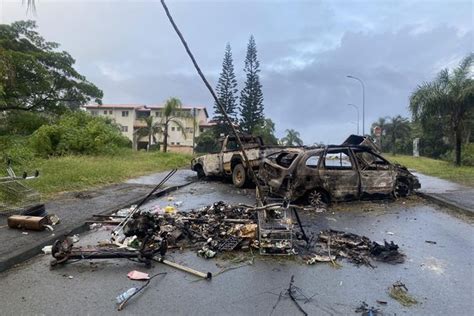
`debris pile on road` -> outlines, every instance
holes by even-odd
[[[235,249],[248,249],[257,237],[257,216],[256,212],[252,212],[248,207],[238,205],[233,206],[220,201],[208,206],[188,212],[181,212],[156,214],[160,219],[161,230],[168,233],[168,245],[180,247],[195,247],[200,248],[198,254],[206,258],[214,257],[217,252],[224,251],[231,251]]]
[[[313,246],[312,253],[306,260],[307,264],[313,264],[317,262],[332,262],[338,258],[345,258],[357,265],[366,265],[372,267],[371,259],[384,262],[393,263],[403,263],[405,258],[404,254],[400,253],[398,249],[398,245],[394,244],[393,241],[389,243],[384,240],[384,245],[372,241],[367,237],[341,231],[331,230],[326,230],[319,233],[315,245]]]

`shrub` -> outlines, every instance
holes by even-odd
[[[474,143],[468,143],[470,144],[465,144],[462,146],[461,155],[461,164],[467,166],[474,166]],[[453,162],[455,161],[455,150],[451,150],[442,155],[441,158],[446,161]]]
[[[27,138],[25,137],[4,136],[0,136],[0,156],[1,172],[3,172],[6,165],[2,164],[6,163],[7,159],[11,159],[14,166],[18,166],[27,165],[34,159],[34,152],[31,148],[27,146]]]
[[[30,138],[30,143],[35,152],[40,156],[45,157],[54,155],[75,154],[98,154],[105,153],[110,154],[115,152],[119,148],[129,146],[129,140],[122,135],[118,127],[109,120],[99,117],[94,117],[85,112],[78,111],[63,115],[55,125],[45,125],[39,128]]]
[[[199,135],[196,139],[196,144],[195,151],[201,153],[217,152],[220,148],[219,149],[219,144],[212,130],[207,130]]]

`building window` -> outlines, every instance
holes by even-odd
[[[105,115],[107,115],[107,110],[104,110],[103,113]]]
[[[171,145],[174,145],[176,143],[172,142],[171,141]]]
[[[161,117],[161,111],[156,111],[155,114],[156,117]]]
[[[122,111],[122,117],[128,117],[129,115],[129,111]]]
[[[113,111],[111,110],[109,110],[109,115],[112,115],[113,113]]]
[[[97,116],[98,112],[94,110],[91,110],[90,112],[92,116]]]
[[[121,131],[124,132],[128,132],[128,126],[121,126]]]
[[[171,127],[171,131],[175,131],[175,127]]]
[[[177,131],[181,131],[181,127],[177,127],[176,129]]]
[[[180,145],[180,142],[177,142],[176,145]]]
[[[199,130],[201,134],[202,133],[204,132],[204,128],[201,127]]]

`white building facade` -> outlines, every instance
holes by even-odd
[[[162,128],[160,132],[155,135],[156,143],[160,143],[162,149],[163,137],[163,125],[165,118],[163,114],[163,105],[127,104],[104,104],[102,105],[87,105],[83,108],[93,116],[102,116],[110,118],[119,125],[124,136],[131,140],[135,149],[144,149],[148,147],[148,136],[139,136],[139,132],[146,124],[144,118],[152,116],[154,121]],[[168,127],[168,147],[169,151],[188,153],[192,153],[195,140],[209,125],[208,120],[209,116],[206,108],[201,106],[184,106],[173,114],[173,120],[182,123],[177,124],[171,120]],[[153,137],[150,146],[155,143]]]

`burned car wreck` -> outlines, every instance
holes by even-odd
[[[420,188],[420,184],[417,178],[404,167],[397,164],[392,164],[370,147],[361,145],[331,145],[326,147],[306,148],[297,148],[285,150],[269,155],[263,160],[259,172],[259,178],[263,183],[270,194],[285,198],[292,201],[301,200],[313,206],[322,206],[333,201],[341,201],[392,196],[396,197],[409,195],[414,190]]]

